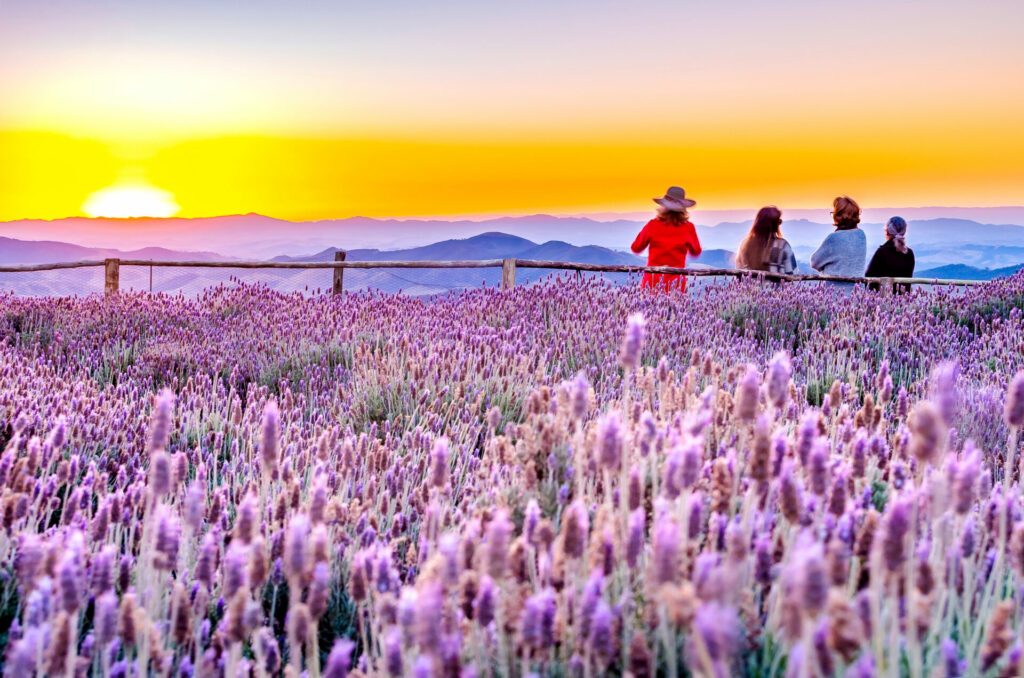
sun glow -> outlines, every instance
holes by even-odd
[[[152,217],[168,218],[179,212],[180,208],[171,193],[142,182],[134,182],[129,184],[121,183],[100,190],[90,195],[82,206],[83,213],[91,217],[121,218]]]

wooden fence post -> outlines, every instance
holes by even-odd
[[[502,262],[502,289],[507,290],[513,288],[515,285],[516,269],[516,259],[504,259]]]
[[[105,285],[104,289],[105,295],[110,295],[117,294],[119,290],[119,274],[120,260],[116,258],[109,258],[104,260],[105,276]]]
[[[894,279],[890,277],[883,277],[880,284],[881,286],[881,290],[884,295],[891,295],[895,293],[895,286]]]
[[[343,291],[343,280],[344,268],[333,268],[333,286],[332,290],[333,294],[341,294]],[[346,260],[347,252],[342,250],[336,250],[334,258],[335,262],[343,262]]]

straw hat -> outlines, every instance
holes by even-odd
[[[682,211],[695,205],[696,201],[687,198],[685,190],[677,186],[673,186],[668,189],[664,197],[652,199],[658,204],[669,211]]]

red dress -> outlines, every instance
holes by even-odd
[[[649,247],[647,266],[659,266],[686,267],[687,255],[700,256],[702,249],[694,226],[689,220],[677,225],[658,218],[654,218],[646,224],[636,238],[631,247],[632,251],[637,254]],[[686,290],[686,277],[680,275],[644,273],[642,287],[659,289],[667,291],[673,289]]]

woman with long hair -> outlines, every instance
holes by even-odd
[[[695,227],[689,220],[688,209],[697,203],[686,197],[685,189],[678,187],[670,187],[664,197],[653,199],[659,206],[657,216],[645,225],[631,245],[632,252],[638,254],[649,248],[647,265],[685,268],[688,256],[699,256],[702,251]],[[686,277],[681,275],[644,273],[642,287],[666,291],[675,290],[686,291]]]
[[[740,246],[736,256],[736,266],[742,269],[779,274],[792,274],[796,269],[796,260],[791,246],[783,237],[781,232],[782,214],[776,206],[767,206],[760,209],[755,218],[750,231]]]
[[[859,227],[861,212],[859,205],[849,196],[841,196],[834,200],[832,213],[835,231],[827,236],[820,247],[812,254],[810,262],[813,268],[823,274],[846,277],[861,277],[865,268],[867,244],[865,233]],[[833,283],[831,284],[846,287],[852,287],[851,283]]]
[[[889,219],[885,227],[886,242],[876,250],[864,275],[870,278],[906,278],[913,277],[915,266],[915,256],[913,250],[906,245],[907,223],[902,217],[896,216]],[[897,286],[895,291],[901,293],[910,292],[910,284],[902,284]],[[877,291],[881,285],[877,283],[871,283],[870,288]]]

